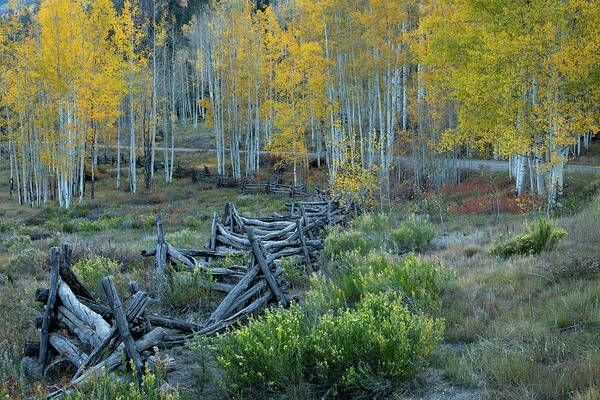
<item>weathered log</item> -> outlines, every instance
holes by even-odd
[[[49,336],[49,342],[56,351],[61,355],[67,359],[77,367],[82,363],[83,363],[87,356],[82,352],[78,348],[69,338],[63,335],[55,333],[51,333]]]
[[[223,315],[224,318],[230,314],[235,313],[237,309],[245,305],[247,302],[249,300],[261,291],[267,287],[267,283],[266,280],[261,280],[253,286],[240,296],[233,302],[229,308]]]
[[[87,370],[81,375],[71,382],[74,386],[84,381],[89,377],[93,376],[98,372],[105,368],[107,373],[109,373],[115,370],[121,365],[122,357],[121,353],[125,348],[122,342],[121,345],[106,359],[99,363],[95,366]],[[145,335],[136,342],[135,343],[135,350],[139,353],[152,348],[158,345],[164,337],[166,333],[163,328],[158,327],[154,329],[149,333]]]
[[[97,336],[101,338],[106,336],[106,335],[110,330],[110,325],[97,313],[93,311],[77,298],[66,283],[59,279],[59,286],[58,293],[63,305],[77,317],[95,331]]]
[[[236,299],[240,295],[244,292],[252,281],[257,275],[259,270],[259,266],[253,265],[239,282],[232,289],[219,305],[215,311],[211,315],[208,320],[208,324],[213,323],[222,319]],[[252,264],[254,259],[252,257],[250,263]]]
[[[60,264],[59,273],[62,280],[67,283],[75,295],[91,299],[93,299],[92,295],[85,285],[81,282],[73,272],[71,268],[72,252],[71,247],[67,244],[63,244],[62,248],[63,252],[63,260],[64,262]]]
[[[192,257],[201,257],[224,258],[233,255],[240,255],[246,253],[240,252],[237,254],[230,249],[226,249],[218,250],[220,251],[214,250],[216,251],[205,249],[178,249],[178,251],[187,256]],[[147,250],[142,250],[141,255],[147,257],[156,256],[156,249],[149,249]]]
[[[273,296],[273,292],[267,292],[261,296],[246,307],[228,318],[224,322],[228,322],[235,321],[243,316],[247,316],[251,314],[259,308],[267,304],[268,300]],[[287,305],[287,301],[285,299],[286,303]]]
[[[57,317],[62,323],[66,325],[70,332],[74,334],[82,342],[93,348],[99,344],[102,340],[88,325],[78,318],[65,307],[60,305],[57,309]]]
[[[145,311],[142,310],[140,316],[136,318],[142,320],[141,326],[142,324],[142,334],[145,334],[151,331],[152,329],[150,322],[146,319]],[[128,290],[131,296],[136,296],[139,291],[140,292],[137,284],[134,280],[128,281]],[[130,312],[131,305],[134,301],[133,298],[130,304],[127,309],[128,320],[131,321]],[[149,300],[149,296],[146,296],[148,299]]]
[[[112,310],[116,324],[126,349],[127,355],[133,362],[140,380],[144,372],[144,366],[130,331],[128,322],[119,297],[111,277],[108,276],[102,279],[102,284]]]
[[[301,217],[303,218],[306,231],[307,235],[310,240],[314,240],[314,236],[311,229],[308,218],[307,218],[303,203],[299,205],[300,213]]]
[[[246,228],[248,238],[252,246],[253,253],[257,262],[259,265],[268,283],[276,298],[281,304],[283,307],[287,307],[287,301],[283,295],[266,261],[266,257],[263,251],[262,247],[255,238],[253,232],[252,228]]]
[[[296,227],[295,223],[291,223],[288,227],[278,231],[273,231],[267,230],[267,231],[256,228],[254,230],[255,235],[258,240],[264,241],[278,239],[285,238],[289,237],[289,234],[293,232]]]
[[[293,221],[277,221],[267,222],[254,218],[250,218],[239,215],[240,219],[244,225],[249,225],[253,227],[256,226],[263,228],[263,229],[278,230],[284,229],[289,226],[290,223],[293,223]]]
[[[236,300],[231,306],[225,315],[234,312],[239,308],[246,304],[246,302],[257,294],[265,288],[266,288],[267,284],[265,280],[261,280],[256,284],[245,292],[243,295],[239,296]],[[283,273],[283,268],[277,268],[273,275],[276,279]]]
[[[298,234],[301,244],[305,261],[307,266],[309,266],[311,270],[315,270],[312,264],[309,251],[307,245],[303,230],[303,226],[305,222],[304,218],[302,218],[298,221],[297,226]]]
[[[40,346],[40,342],[32,341],[27,341],[24,343],[23,350],[23,356],[26,357],[37,357],[39,354]]]
[[[106,352],[111,353],[117,347],[120,342],[118,339],[119,327],[115,324],[104,338],[96,345],[75,376],[75,378],[80,375],[83,370],[96,364]],[[125,313],[128,324],[132,322],[142,315],[144,309],[149,301],[149,297],[145,292],[137,291],[134,295]]]
[[[194,323],[165,317],[157,315],[149,315],[148,319],[153,325],[171,329],[175,329],[183,331],[193,332],[201,330],[204,326],[202,324]]]
[[[38,360],[41,365],[45,365],[47,360],[47,355],[48,347],[50,322],[54,314],[58,288],[59,284],[59,274],[60,262],[59,253],[60,251],[58,247],[54,247],[51,249],[50,262],[50,286],[48,298],[44,314],[41,332],[40,350]]]
[[[213,216],[213,218],[211,228],[211,236],[209,244],[209,250],[214,251],[216,247],[216,241],[217,229],[216,225],[218,221],[218,214],[216,211]],[[207,256],[206,259],[207,262],[211,262],[214,258],[211,256]]]
[[[167,248],[167,256],[179,263],[182,263],[192,271],[194,270],[197,261],[192,258],[194,257],[189,257],[181,253],[167,242],[166,244]]]
[[[146,317],[149,322],[153,325],[167,328],[172,329],[177,329],[190,332],[199,330],[202,326],[198,324],[190,323],[183,321],[170,318],[159,315],[153,314],[147,314]],[[93,302],[87,302],[86,300],[82,300],[87,306],[96,312],[100,314],[108,317],[113,316],[111,312],[110,307],[97,303]]]
[[[164,235],[162,214],[157,214],[156,219],[157,229],[156,252],[156,268],[155,272],[156,284],[156,291],[159,302],[163,295],[164,288],[165,274],[168,273],[167,258],[167,246]]]

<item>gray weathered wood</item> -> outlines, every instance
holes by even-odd
[[[59,354],[63,356],[71,362],[77,367],[82,363],[83,363],[87,356],[82,352],[79,349],[69,338],[63,335],[55,333],[51,333],[49,336],[49,341],[52,346]]]
[[[118,346],[121,341],[118,338],[119,329],[117,325],[115,324],[101,341],[95,345],[93,350],[77,372],[75,378],[79,376],[84,370],[98,363],[106,352],[111,353]],[[149,301],[149,297],[145,292],[137,291],[134,295],[125,313],[128,325],[142,315],[144,309]]]
[[[213,218],[211,228],[211,236],[209,244],[209,250],[214,251],[216,247],[217,233],[218,214],[216,211],[213,216]],[[212,262],[213,258],[212,256],[209,256],[205,258],[207,262]]]
[[[94,299],[91,293],[88,289],[78,278],[73,272],[71,268],[72,256],[72,251],[71,247],[67,244],[62,244],[63,261],[60,265],[59,274],[62,280],[67,283],[75,295],[91,299]]]
[[[297,226],[297,228],[300,241],[302,248],[305,261],[307,266],[309,266],[313,271],[315,270],[312,264],[309,251],[307,245],[303,230],[303,226],[305,221],[303,217],[298,221]]]
[[[103,287],[108,299],[115,319],[115,323],[118,329],[124,344],[128,358],[132,360],[138,374],[140,380],[144,372],[144,366],[130,331],[126,315],[123,310],[121,302],[111,277],[108,276],[102,279]]]
[[[40,364],[45,365],[47,360],[47,356],[49,336],[49,329],[51,320],[54,315],[56,301],[59,282],[60,254],[60,251],[58,247],[54,247],[51,249],[50,260],[50,285],[48,299],[45,310],[41,332],[40,351],[38,359]]]
[[[222,319],[236,299],[240,295],[246,290],[249,285],[254,279],[258,273],[259,269],[259,265],[253,265],[239,282],[233,288],[223,300],[219,305],[216,310],[212,313],[208,320],[209,324],[216,322]],[[249,261],[252,263],[253,258]]]
[[[102,317],[102,316],[92,310],[83,303],[86,299],[76,297],[67,284],[63,281],[59,280],[58,296],[59,296],[63,305],[77,317],[93,329],[96,333],[98,337],[103,337],[110,331],[110,325]],[[87,300],[88,302],[92,302],[91,300]]]
[[[57,319],[61,322],[66,325],[70,332],[74,334],[80,341],[92,347],[92,348],[98,345],[102,339],[84,322],[77,317],[64,306],[57,306]]]
[[[162,214],[157,214],[156,219],[157,229],[156,252],[156,268],[155,273],[156,291],[159,302],[164,294],[164,285],[168,266],[167,263],[167,254],[168,250],[164,234]]]
[[[248,227],[246,229],[249,240],[252,246],[252,250],[256,260],[260,267],[268,283],[276,298],[284,308],[288,306],[287,301],[283,295],[266,261],[265,256],[261,247],[262,247],[255,238],[253,233],[252,228]]]
[[[87,370],[81,375],[75,379],[72,380],[71,385],[77,385],[85,381],[90,377],[94,376],[105,367],[107,374],[115,370],[121,365],[122,357],[121,353],[125,348],[122,342],[121,345],[106,359],[102,361],[95,366]],[[163,339],[166,333],[163,328],[158,327],[154,329],[149,333],[140,338],[135,344],[136,351],[139,353],[157,346]]]

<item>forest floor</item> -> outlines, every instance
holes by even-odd
[[[387,203],[383,211],[401,220],[413,212],[429,215],[439,234],[422,254],[456,271],[456,279],[448,283],[440,316],[446,320],[444,340],[427,368],[414,381],[400,389],[394,398],[415,400],[500,398],[513,399],[600,399],[600,271],[600,202],[595,196],[594,176],[569,174],[563,210],[557,216],[557,224],[568,232],[567,238],[554,250],[537,256],[517,256],[501,260],[488,252],[502,233],[523,231],[538,218],[534,204],[511,194],[510,183],[500,174],[487,175],[473,174],[459,187],[445,189],[442,220],[426,198]],[[20,206],[9,200],[6,163],[0,163],[0,314],[5,316],[0,323],[0,383],[13,376],[27,385],[19,366],[22,342],[38,337],[32,321],[41,309],[32,299],[35,288],[48,286],[46,262],[50,247],[66,242],[73,244],[75,260],[99,256],[115,261],[118,271],[97,271],[97,275],[115,272],[118,288],[131,279],[137,280],[142,289],[151,290],[152,260],[141,258],[140,251],[153,246],[155,235],[154,214],[164,214],[167,239],[176,246],[187,247],[201,246],[208,236],[213,212],[221,212],[226,201],[233,201],[241,214],[265,216],[274,211],[284,212],[287,198],[264,195],[244,195],[233,189],[222,189],[185,179],[167,185],[158,172],[155,189],[134,194],[115,188],[114,171],[105,174],[96,184],[96,197],[66,211],[49,206],[40,210]],[[192,352],[182,348],[174,353],[180,365],[167,379],[190,398],[205,396],[220,398],[218,388],[204,386],[207,372],[199,367]],[[185,287],[167,299],[161,310],[182,318],[200,322],[219,299],[209,295],[197,296],[193,288]],[[210,164],[212,159],[199,160],[191,156],[180,158],[183,163]],[[317,181],[325,173],[316,171],[311,181]]]

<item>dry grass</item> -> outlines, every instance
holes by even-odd
[[[552,252],[536,256],[520,256],[505,260],[493,258],[487,252],[490,246],[488,241],[466,245],[456,244],[435,254],[444,264],[453,266],[458,275],[446,296],[442,313],[446,320],[446,346],[439,355],[438,363],[444,370],[444,376],[458,385],[477,386],[486,389],[490,398],[529,399],[595,398],[600,380],[600,331],[600,280],[598,276],[600,251],[597,245],[600,238],[600,198],[576,216],[559,219],[558,224],[569,232],[567,238]],[[490,237],[503,230],[500,223],[487,229]]]

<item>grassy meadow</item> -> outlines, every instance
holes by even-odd
[[[321,398],[462,399],[600,399],[600,249],[600,201],[597,181],[591,176],[569,176],[563,208],[556,211],[549,231],[566,231],[552,247],[544,240],[537,251],[529,251],[541,235],[538,218],[545,214],[532,199],[515,197],[505,176],[481,172],[469,174],[459,186],[446,189],[441,197],[422,192],[385,202],[379,209],[358,218],[346,227],[334,227],[325,232],[320,272],[310,275],[305,268],[284,263],[284,276],[301,300],[286,310],[273,309],[257,315],[247,324],[219,337],[194,341],[184,348],[165,351],[176,359],[175,371],[156,369],[139,389],[108,376],[70,394],[67,398],[208,398],[240,398],[313,399]],[[154,190],[134,194],[115,188],[114,171],[107,166],[96,183],[96,197],[63,211],[51,205],[38,210],[20,206],[8,198],[6,159],[0,165],[0,314],[0,393],[13,399],[47,391],[55,382],[36,382],[26,377],[20,364],[22,344],[37,337],[33,321],[42,308],[32,300],[35,288],[48,286],[47,260],[50,247],[69,242],[74,248],[75,272],[102,299],[101,278],[111,273],[123,295],[129,280],[136,280],[142,290],[153,291],[153,259],[143,259],[141,249],[154,247],[156,213],[163,213],[168,241],[179,247],[201,247],[208,237],[213,212],[221,212],[226,201],[233,201],[241,214],[261,216],[285,212],[288,198],[263,195],[243,195],[234,189],[222,189],[185,179],[166,185],[159,170]],[[162,304],[152,303],[149,308],[190,321],[202,322],[221,296],[201,288],[193,274],[180,272]],[[213,160],[186,153],[177,160],[183,164],[212,166]],[[315,185],[323,171],[311,172],[310,185]],[[274,176],[267,167],[265,177]]]

